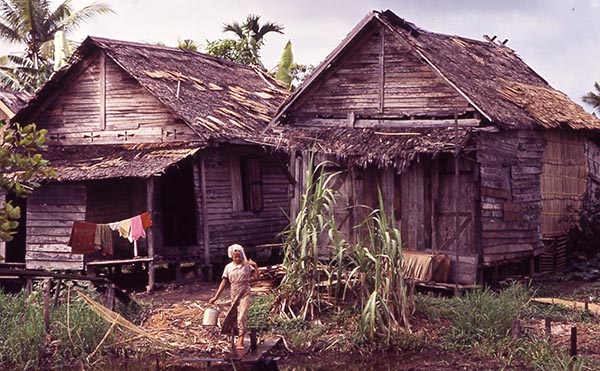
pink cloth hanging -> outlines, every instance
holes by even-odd
[[[146,234],[142,224],[142,220],[140,215],[138,215],[132,218],[131,219],[131,240],[136,241],[141,237],[141,238],[145,238]]]

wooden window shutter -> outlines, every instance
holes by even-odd
[[[244,211],[243,189],[242,182],[242,175],[240,165],[240,159],[236,157],[230,159],[231,188],[232,210],[235,211]]]
[[[262,210],[263,205],[262,190],[262,185],[260,169],[260,163],[259,159],[249,159],[248,163],[249,171],[248,170],[250,180],[251,198],[251,211],[258,211]]]

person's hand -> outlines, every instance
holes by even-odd
[[[257,263],[252,260],[253,259],[248,259],[247,262],[249,265],[255,268],[257,268]]]
[[[214,296],[212,297],[208,300],[209,305],[210,304],[213,304],[217,299],[218,298]]]

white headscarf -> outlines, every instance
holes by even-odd
[[[238,244],[233,244],[228,247],[228,257],[231,258],[232,258],[234,251],[239,251],[241,254],[244,261],[247,260],[245,255],[244,250],[242,246]]]

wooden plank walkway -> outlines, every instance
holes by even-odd
[[[208,370],[213,364],[222,363],[240,363],[246,365],[256,365],[264,358],[266,354],[278,345],[281,341],[281,337],[277,336],[271,336],[264,339],[264,341],[258,344],[256,350],[252,351],[250,346],[246,346],[244,350],[234,350],[222,358],[210,357],[189,357],[181,358],[180,360],[185,363],[202,363],[206,364]],[[245,344],[250,344],[250,339],[248,334],[245,339]]]

